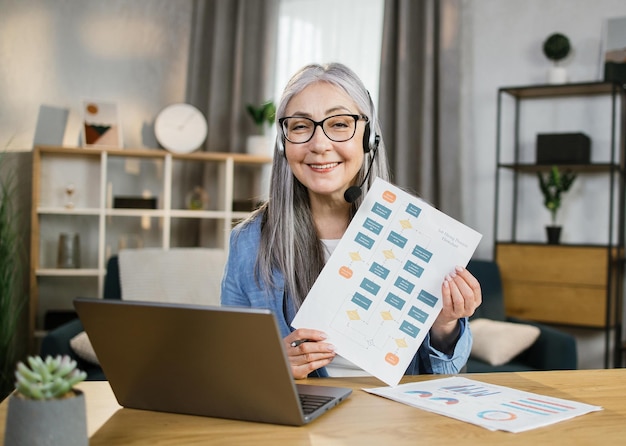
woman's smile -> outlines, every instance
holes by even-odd
[[[325,172],[330,171],[340,164],[339,162],[332,162],[334,163],[316,164],[308,164],[311,169],[318,172]]]

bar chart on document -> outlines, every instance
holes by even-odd
[[[446,274],[452,273],[457,265],[465,266],[473,254],[482,236],[477,232],[439,211],[422,200],[377,177],[341,240],[309,293],[292,324],[296,328],[312,328],[325,331],[339,354],[391,386],[398,383],[440,311],[442,306],[441,287]]]

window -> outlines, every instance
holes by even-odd
[[[312,63],[342,62],[357,73],[368,89],[375,104],[378,98],[384,0],[280,0],[279,15],[275,97],[277,103],[286,83],[293,74],[304,65]]]

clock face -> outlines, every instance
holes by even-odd
[[[205,118],[201,111],[189,104],[181,103],[166,106],[157,116],[154,125],[155,134],[158,142],[166,149],[175,153],[189,153],[199,148],[205,141],[207,134],[207,123]]]

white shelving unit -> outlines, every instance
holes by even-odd
[[[164,248],[197,246],[228,250],[228,234],[233,225],[247,216],[257,203],[267,197],[261,179],[272,160],[268,157],[231,153],[197,152],[186,154],[174,154],[158,149],[109,149],[38,146],[33,151],[33,194],[31,220],[31,260],[29,321],[32,347],[44,333],[44,314],[51,310],[72,310],[72,298],[79,296],[101,297],[107,259],[124,247],[155,247]],[[80,267],[75,269],[57,268],[57,256],[60,233],[78,234],[80,239]],[[117,208],[113,206],[115,197],[156,198],[156,208]],[[208,204],[201,210],[187,210],[186,197],[195,186],[200,186],[209,196]],[[74,185],[74,192],[69,198],[65,191],[69,184]]]

